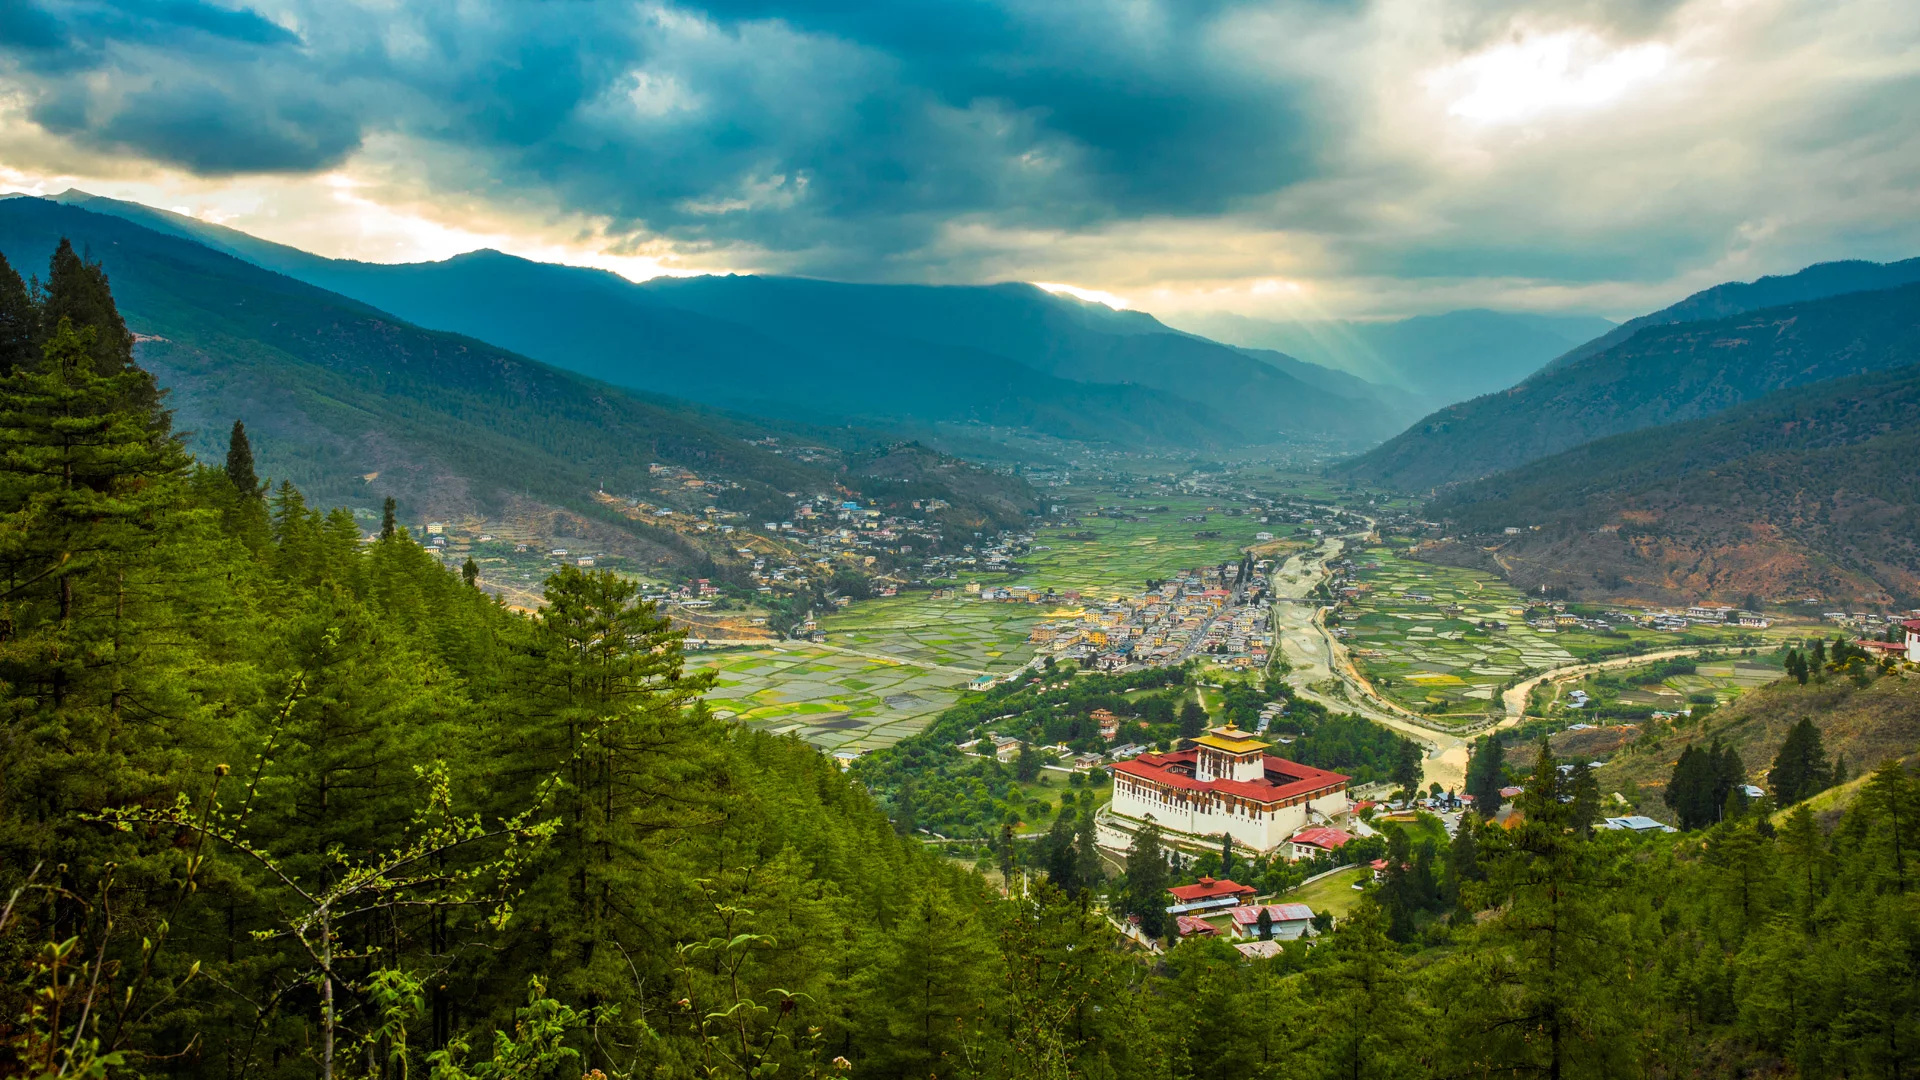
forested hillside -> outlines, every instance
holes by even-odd
[[[748,442],[783,430],[683,402],[650,399],[544,365],[473,339],[417,328],[384,312],[127,221],[31,198],[0,199],[0,252],[20,267],[40,266],[64,236],[101,260],[138,338],[138,356],[167,385],[177,424],[201,457],[217,456],[234,417],[246,417],[264,473],[296,484],[317,499],[366,508],[394,496],[407,519],[529,515],[561,508],[652,560],[692,565],[709,556],[678,536],[605,514],[591,497],[598,487],[618,493],[645,491],[651,462],[680,464],[707,478],[734,483],[719,501],[746,510],[784,501],[781,490],[828,490],[840,483],[857,493],[887,443],[878,437],[841,429],[817,464],[783,457]],[[908,471],[899,461],[879,485],[895,496],[944,498],[970,522],[1015,523],[1036,503],[1023,482],[942,459]]]
[[[1591,828],[1601,797],[1593,777],[1543,754],[1504,825],[1469,820],[1451,844],[1389,842],[1385,880],[1324,935],[1255,961],[1217,938],[1130,952],[1104,910],[1133,912],[1158,931],[1168,869],[1148,828],[1115,879],[1083,848],[1006,896],[895,831],[863,790],[814,749],[713,719],[667,625],[616,574],[558,571],[536,616],[509,612],[436,563],[397,527],[366,543],[344,510],[319,511],[288,483],[264,492],[245,441],[232,441],[224,468],[194,462],[173,433],[97,268],[64,251],[36,300],[11,273],[0,273],[0,1009],[0,1074],[28,1076],[436,1080],[821,1077],[1352,1078],[1711,1076],[1900,1077],[1920,1050],[1920,790],[1899,767],[1881,768],[1830,830],[1802,805],[1775,827],[1760,807],[1695,834],[1645,839]]]
[[[1486,476],[1607,436],[1708,416],[1780,389],[1920,362],[1920,283],[1893,289],[1856,293],[1755,311],[1725,319],[1644,328],[1623,343],[1575,363],[1551,368],[1509,389],[1436,412],[1397,437],[1343,466],[1343,474],[1416,492]]]
[[[1710,419],[1604,439],[1450,491],[1431,503],[1428,510],[1465,534],[1461,543],[1429,552],[1434,558],[1495,566],[1525,588],[1548,584],[1580,592],[1684,599],[1712,595],[1735,603],[1747,596],[1796,601],[1808,595],[1875,602],[1920,600],[1920,384],[1920,368],[1909,367],[1783,390]],[[1529,526],[1516,536],[1502,535],[1506,526]]]
[[[1880,291],[1920,281],[1920,258],[1884,264],[1855,259],[1815,264],[1792,274],[1764,276],[1752,282],[1728,282],[1697,292],[1666,308],[1630,320],[1554,359],[1548,368],[1569,365],[1623,343],[1646,327],[1721,319],[1756,310],[1857,292]]]
[[[610,383],[784,419],[851,421],[875,426],[980,423],[1105,444],[1214,447],[1304,435],[1337,436],[1363,446],[1391,434],[1418,413],[1393,396],[1348,377],[1338,390],[1219,344],[1172,331],[1144,312],[1118,311],[1018,283],[976,287],[865,285],[790,278],[727,275],[631,282],[609,272],[537,262],[483,250],[434,263],[390,265],[327,259],[148,207],[69,192],[59,199],[201,241],[238,257],[375,306],[423,326],[462,333]]]

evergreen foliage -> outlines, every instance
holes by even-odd
[[[1445,850],[1391,833],[1387,879],[1315,940],[1255,961],[1218,939],[1166,940],[1169,856],[1157,826],[1141,828],[1105,906],[1090,800],[1052,822],[1045,878],[1016,879],[1014,829],[994,831],[1009,895],[898,835],[867,788],[808,745],[717,720],[701,701],[709,680],[684,670],[677,634],[618,576],[566,568],[548,579],[543,609],[523,617],[468,586],[400,531],[366,544],[350,514],[313,508],[291,483],[278,486],[257,536],[236,509],[259,500],[182,451],[136,372],[96,365],[96,325],[57,320],[37,355],[0,378],[0,1073],[38,1077],[335,1080],[824,1076],[1137,1080],[1200,1077],[1903,1077],[1920,1054],[1920,783],[1897,761],[1876,768],[1844,812],[1717,813],[1686,834],[1642,837],[1593,827],[1592,777],[1545,752],[1501,825],[1470,816]],[[1819,744],[1793,733],[1768,781],[1780,792],[1825,768]],[[950,723],[970,730],[1030,690],[998,688]],[[1740,771],[1722,748],[1692,759],[1715,785]],[[1137,914],[1152,950],[1118,933],[1108,915]],[[1500,772],[1489,742],[1476,750],[1481,785]],[[891,794],[910,825],[922,787]],[[920,746],[891,763],[942,761]]]
[[[1802,718],[1790,730],[1774,760],[1768,774],[1768,785],[1777,804],[1784,807],[1800,801],[1830,786],[1834,781],[1834,770],[1830,768],[1822,743],[1820,731],[1809,718]]]

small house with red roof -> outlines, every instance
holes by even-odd
[[[1167,890],[1176,902],[1168,909],[1176,914],[1180,912],[1238,905],[1250,900],[1257,894],[1253,887],[1239,884],[1232,881],[1203,876],[1196,884],[1171,887]]]
[[[1131,833],[1152,820],[1170,840],[1213,846],[1222,834],[1256,854],[1269,854],[1285,847],[1288,838],[1308,827],[1315,816],[1324,820],[1348,813],[1347,776],[1265,754],[1272,745],[1229,723],[1192,740],[1188,749],[1165,754],[1144,754],[1112,766],[1114,785],[1108,815],[1118,827]],[[1108,845],[1124,849],[1127,841],[1115,836]]]
[[[1291,856],[1295,860],[1312,858],[1319,855],[1332,853],[1353,839],[1352,835],[1344,830],[1323,826],[1319,826],[1301,830],[1290,838]]]
[[[1259,939],[1259,914],[1264,910],[1268,915],[1273,940],[1295,940],[1305,935],[1311,927],[1315,912],[1305,904],[1291,903],[1285,904],[1251,905],[1233,908],[1229,914],[1234,936],[1243,939]]]
[[[1200,916],[1177,915],[1175,919],[1177,936],[1181,938],[1218,936],[1219,930]]]

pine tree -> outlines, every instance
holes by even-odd
[[[0,255],[0,377],[17,370],[36,365],[40,359],[40,314],[21,276]]]
[[[461,571],[463,580],[468,587],[478,588],[479,567],[470,555],[466,558]]]
[[[384,499],[380,540],[390,540],[394,538],[397,532],[396,515],[396,501],[391,495]]]
[[[1178,735],[1183,738],[1196,738],[1205,733],[1209,717],[1206,710],[1195,701],[1188,700],[1180,708],[1178,723]]]
[[[664,831],[679,831],[713,818],[719,733],[697,698],[713,684],[710,672],[691,677],[682,671],[681,637],[650,605],[638,601],[639,584],[606,571],[589,573],[568,566],[546,579],[544,610],[535,616],[511,676],[521,704],[500,756],[512,782],[503,786],[517,804],[528,802],[553,779],[560,781],[551,793],[562,827],[546,872],[529,892],[529,906],[556,951],[574,958],[570,972],[556,976],[556,987],[584,997],[610,1000],[631,985],[631,974],[616,943],[638,940],[656,931],[638,920],[627,898],[655,866],[647,852],[652,837]]]
[[[1543,745],[1538,763],[1516,806],[1525,821],[1516,828],[1490,830],[1483,856],[1494,915],[1471,931],[1445,976],[1459,1001],[1436,1044],[1446,1061],[1440,1073],[1491,1076],[1529,1075],[1561,1078],[1639,1075],[1646,1054],[1644,1003],[1615,993],[1631,983],[1643,960],[1643,947],[1634,937],[1632,912],[1646,901],[1626,886],[1630,867],[1605,840],[1580,834],[1552,751]]]
[[[1504,770],[1504,749],[1497,737],[1487,736],[1474,742],[1465,784],[1466,792],[1472,797],[1474,811],[1487,819],[1500,809],[1502,801],[1500,792],[1506,785]]]
[[[231,430],[226,465],[226,474],[236,491],[248,498],[259,499],[264,497],[265,487],[257,477],[253,452],[242,421],[236,419]]]
[[[1042,861],[1050,883],[1056,888],[1069,895],[1079,892],[1082,886],[1077,873],[1077,854],[1074,849],[1074,821],[1063,812],[1055,820],[1042,842]]]
[[[1021,740],[1014,764],[1015,778],[1023,782],[1029,782],[1037,778],[1041,769],[1041,762],[1039,756],[1033,749],[1029,741]]]
[[[74,829],[69,814],[124,800],[162,797],[178,748],[196,736],[195,679],[178,671],[178,621],[194,614],[189,591],[204,583],[184,561],[200,519],[182,512],[187,458],[175,439],[156,436],[154,414],[128,404],[147,377],[135,369],[100,375],[90,359],[93,334],[62,318],[47,343],[40,364],[0,377],[0,641],[0,725],[8,734],[0,784],[0,864],[78,867],[79,851],[58,846]]]
[[[1104,877],[1103,863],[1097,847],[1097,836],[1093,804],[1089,802],[1082,804],[1077,817],[1074,845],[1075,855],[1075,877],[1082,890],[1094,890],[1099,888]]]
[[[978,1041],[987,1021],[989,988],[999,981],[998,956],[976,910],[958,905],[944,889],[928,884],[912,899],[905,914],[887,937],[879,967],[869,976],[870,1026],[862,1040],[876,1074],[921,1077],[948,1077],[960,1073],[967,1061],[969,1044]]]
[[[1159,826],[1150,821],[1135,834],[1125,860],[1126,888],[1125,910],[1128,914],[1139,916],[1141,929],[1150,937],[1163,937],[1166,931],[1165,907],[1168,869]]]
[[[77,256],[68,240],[62,238],[52,258],[40,305],[40,327],[50,334],[65,320],[77,331],[93,330],[86,347],[93,373],[102,377],[130,376],[121,384],[125,399],[121,403],[131,410],[148,414],[156,426],[156,434],[164,434],[169,421],[160,408],[160,394],[152,377],[134,363],[134,340],[111,295],[108,279],[100,263]]]
[[[1230,877],[1233,869],[1233,841],[1230,833],[1222,832],[1221,837],[1220,870],[1218,875],[1223,878]]]
[[[1418,1075],[1422,1036],[1429,1031],[1434,1017],[1412,990],[1401,949],[1388,937],[1388,917],[1371,898],[1364,898],[1315,950],[1316,963],[1306,976],[1312,989],[1310,1023],[1304,1026],[1313,1036],[1302,1041],[1318,1067],[1302,1074],[1331,1078],[1369,1080]]]
[[[1768,772],[1768,783],[1777,804],[1784,807],[1800,801],[1828,787],[1831,782],[1831,775],[1819,730],[1809,718],[1803,718],[1790,729]]]

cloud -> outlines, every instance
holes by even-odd
[[[1920,162],[1920,29],[1879,0],[1244,0],[925,0],[910,5],[788,0],[641,2],[486,0],[17,0],[0,8],[0,148],[21,175],[86,177],[85,164],[236,211],[235,225],[285,233],[288,210],[419,216],[425,252],[456,233],[521,234],[524,247],[670,267],[750,268],[872,280],[1045,280],[1165,306],[1218,305],[1252,313],[1306,296],[1341,310],[1420,310],[1443,301],[1578,306],[1620,315],[1686,287],[1841,256],[1894,257],[1920,249],[1912,176]],[[352,183],[344,203],[323,177]]]

